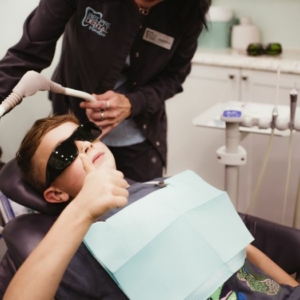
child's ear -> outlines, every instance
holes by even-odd
[[[59,203],[68,201],[70,197],[69,196],[68,194],[64,192],[57,188],[51,186],[45,190],[43,194],[46,201],[52,203]]]

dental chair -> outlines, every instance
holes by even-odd
[[[5,226],[2,234],[7,246],[7,251],[1,263],[0,270],[0,291],[1,285],[6,286],[22,263],[44,236],[55,221],[57,217],[67,204],[51,204],[47,202],[34,190],[28,185],[22,177],[15,160],[13,158],[0,172],[0,189],[7,197],[16,202],[37,212],[19,216],[8,222]],[[246,226],[255,239],[253,245],[262,251],[280,266],[289,274],[295,274],[296,279],[300,279],[300,230],[278,224],[252,216],[239,213]],[[7,274],[5,278],[1,278],[1,269],[5,268]]]

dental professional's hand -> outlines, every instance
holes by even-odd
[[[82,206],[82,212],[86,212],[91,221],[95,221],[96,219],[110,210],[117,207],[124,207],[127,203],[127,199],[129,194],[126,188],[129,186],[122,173],[114,169],[106,168],[97,169],[89,159],[85,155],[80,155],[86,175],[82,189],[72,202],[76,203],[76,200],[79,206]]]
[[[119,125],[123,120],[130,116],[131,112],[131,105],[128,99],[122,94],[117,93],[113,91],[107,91],[106,93],[98,95],[93,95],[98,101],[85,101],[80,103],[80,107],[86,109],[86,113],[89,120],[93,122],[98,126],[102,128],[102,137],[106,134],[112,129]]]

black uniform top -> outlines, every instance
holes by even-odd
[[[64,32],[63,43],[60,60],[52,79],[66,87],[97,94],[112,90],[119,77],[128,55],[130,56],[129,89],[127,96],[132,106],[132,115],[140,128],[155,147],[165,162],[166,158],[166,119],[164,101],[182,90],[182,84],[191,69],[191,60],[197,47],[197,39],[202,29],[205,12],[202,8],[208,0],[165,0],[150,9],[149,16],[141,14],[133,0],[41,0],[39,6],[30,14],[25,23],[23,35],[18,44],[8,50],[7,54],[0,62],[0,102],[9,94],[26,71],[31,70],[40,71],[49,66],[53,58],[57,41]],[[49,95],[53,102],[53,109],[55,113],[63,114],[72,110],[82,123],[87,120],[85,113],[78,105],[81,100],[57,94]],[[153,38],[147,28],[164,35],[158,35],[160,45],[145,40],[144,35],[149,39]],[[171,49],[162,46],[165,42]]]

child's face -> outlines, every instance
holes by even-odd
[[[33,157],[35,164],[41,171],[44,182],[46,179],[46,166],[51,153],[59,144],[71,136],[78,126],[76,123],[68,122],[57,127],[46,134],[41,141],[41,142]],[[81,159],[77,156],[75,160],[57,177],[51,185],[69,194],[72,198],[77,195],[81,188],[86,174],[83,168]],[[93,163],[98,168],[103,168],[103,167],[115,169],[115,161],[113,156],[109,149],[98,139],[93,142],[83,141],[74,141],[78,149],[79,154],[86,155]]]

